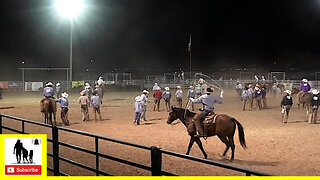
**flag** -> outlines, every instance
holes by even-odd
[[[188,47],[188,52],[192,51],[191,50],[191,33],[190,36]]]

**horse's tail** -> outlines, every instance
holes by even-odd
[[[245,138],[244,129],[243,131],[243,126],[234,118],[232,118],[232,121],[237,124],[238,128],[238,131],[239,135],[238,133],[240,143],[243,148],[247,148]]]

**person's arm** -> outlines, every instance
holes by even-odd
[[[282,107],[284,104],[284,103],[286,96],[284,96],[281,102],[280,106]],[[291,101],[292,101],[292,100],[291,99]]]
[[[202,103],[203,99],[203,96],[200,96],[200,97],[196,99],[190,98],[189,99],[194,103]]]

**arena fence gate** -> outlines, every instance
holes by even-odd
[[[25,131],[26,124],[31,124],[48,128],[52,129],[52,139],[47,139],[48,143],[52,143],[52,154],[48,153],[47,152],[47,156],[53,158],[53,167],[47,167],[48,171],[53,172],[54,176],[69,176],[60,169],[60,161],[61,161],[80,167],[95,173],[97,177],[101,175],[107,176],[111,176],[111,174],[100,170],[99,161],[100,158],[104,158],[122,163],[146,170],[151,172],[151,176],[176,176],[178,175],[168,172],[162,170],[162,154],[168,155],[201,163],[209,165],[217,166],[223,168],[236,171],[243,173],[247,176],[255,175],[258,176],[272,176],[272,174],[265,173],[247,169],[242,167],[232,165],[220,162],[194,157],[171,151],[152,146],[151,147],[132,143],[124,141],[96,135],[81,131],[41,123],[24,119],[2,114],[0,114],[0,134],[3,134],[3,129],[22,134],[31,134]],[[99,140],[107,141],[150,151],[151,153],[150,161],[151,166],[148,166],[134,162],[104,154],[99,152]],[[64,131],[93,138],[95,142],[95,151],[90,150],[74,145],[59,141],[59,131]],[[59,145],[90,154],[95,155],[96,159],[95,163],[95,167],[90,167],[86,165],[66,158],[59,155]],[[10,120],[21,121],[21,130],[16,129],[4,126],[3,123],[4,119]]]

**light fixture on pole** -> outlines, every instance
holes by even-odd
[[[55,6],[57,10],[61,15],[70,19],[70,80],[68,81],[72,82],[72,68],[73,70],[72,63],[72,49],[73,31],[73,20],[80,14],[84,7],[83,0],[56,0],[55,2]]]

